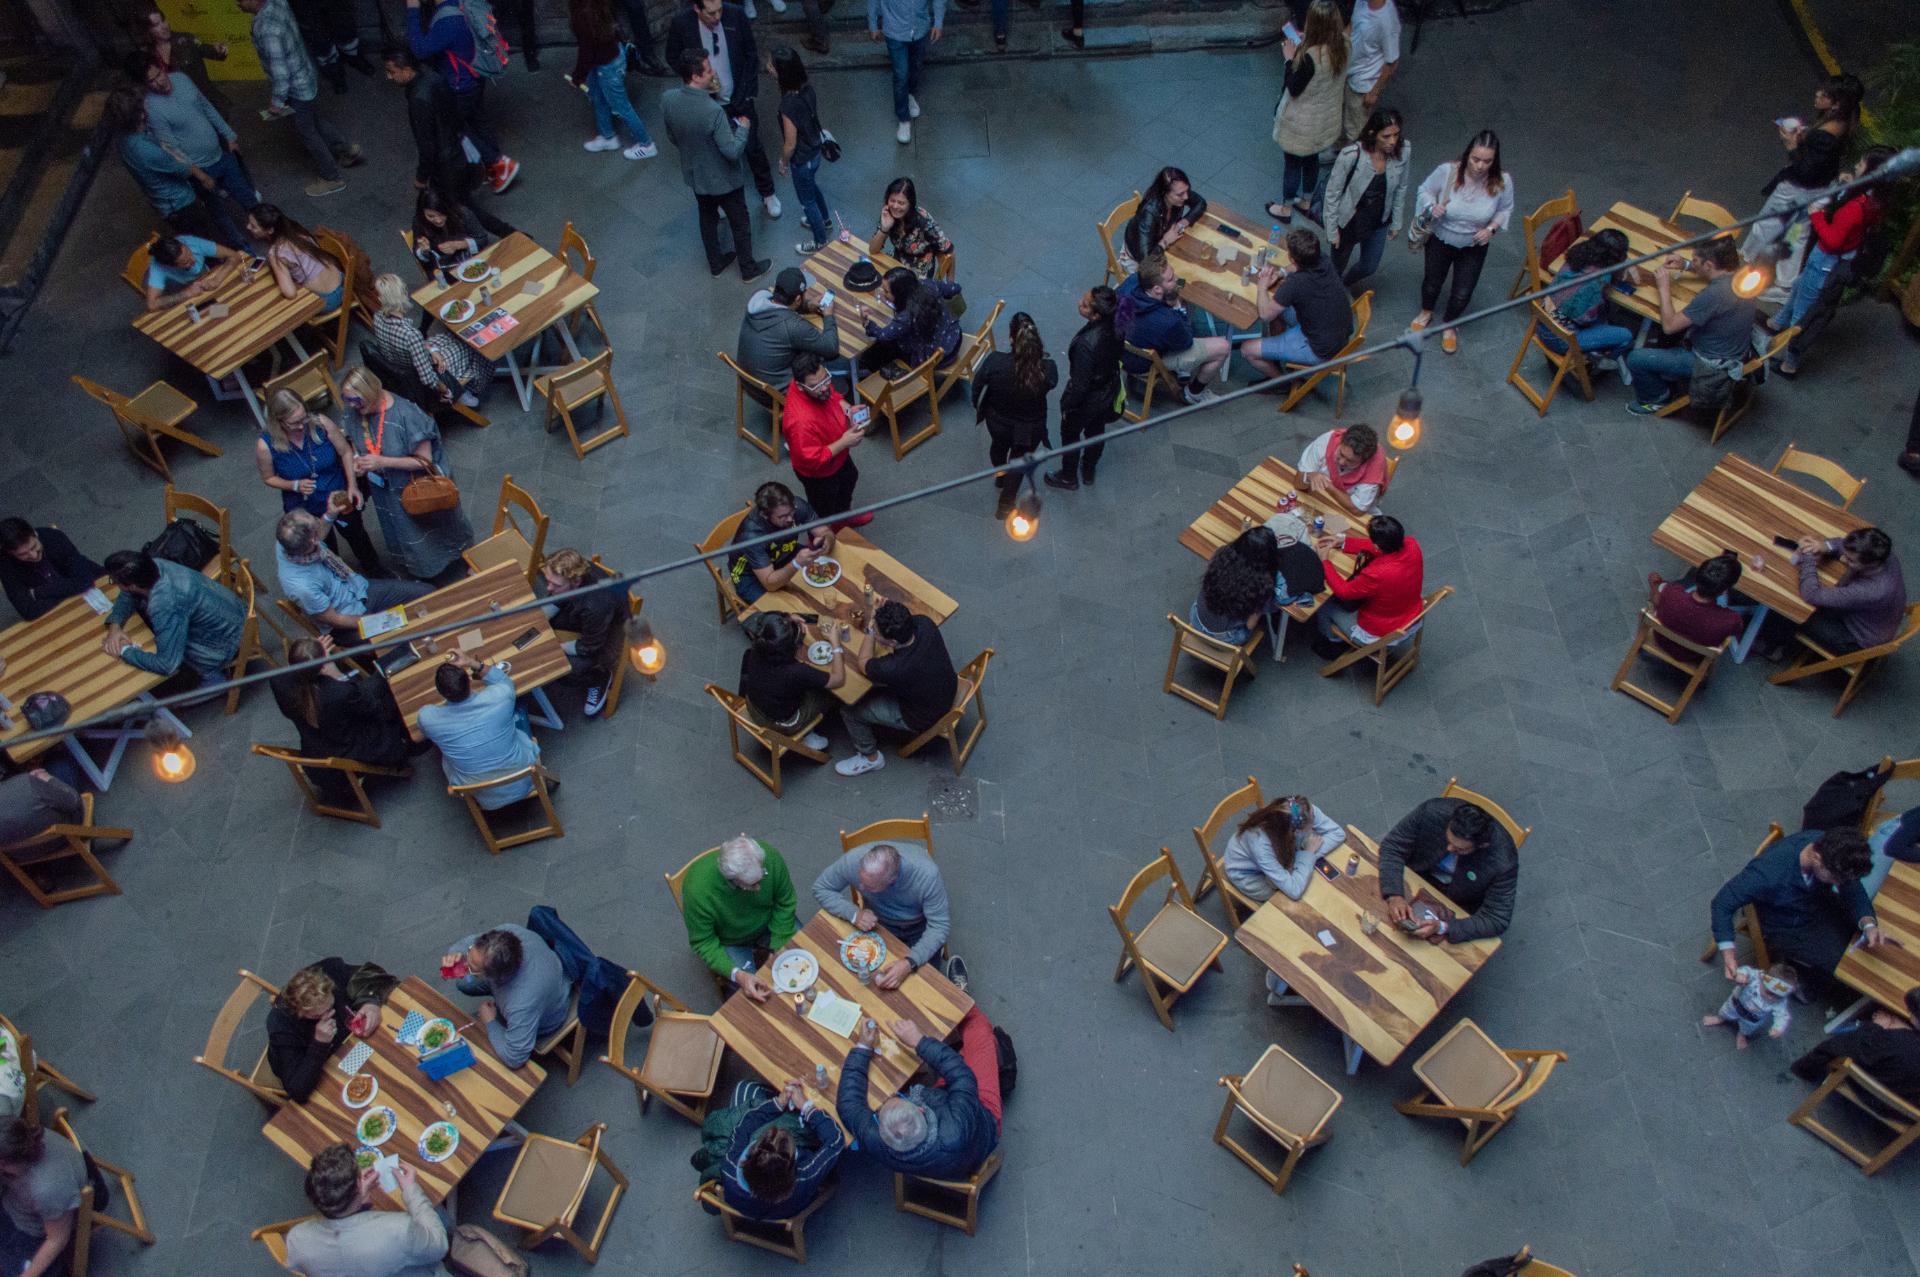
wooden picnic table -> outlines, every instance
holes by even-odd
[[[1498,937],[1461,943],[1432,943],[1404,932],[1386,919],[1386,907],[1379,894],[1379,854],[1369,839],[1349,825],[1349,838],[1324,862],[1341,871],[1336,882],[1315,871],[1300,901],[1276,892],[1235,932],[1235,939],[1341,1031],[1346,1041],[1347,1073],[1357,1071],[1360,1053],[1388,1066],[1438,1017],[1444,1007],[1501,946]],[[1458,918],[1463,911],[1410,869],[1404,881],[1409,904],[1432,902]],[[1381,920],[1372,936],[1365,933],[1361,918],[1368,911]],[[1356,875],[1344,872],[1354,854],[1361,859]],[[1318,938],[1323,929],[1336,941],[1329,947]]]
[[[1772,544],[1775,534],[1794,539],[1809,535],[1830,539],[1869,525],[1866,521],[1734,454],[1727,453],[1652,534],[1653,542],[1696,566],[1728,549],[1738,553],[1743,569],[1737,592],[1796,622],[1804,622],[1814,610],[1798,593],[1798,570],[1790,561],[1791,551]],[[1836,584],[1844,570],[1835,559],[1820,566],[1821,581]]]
[[[852,608],[864,608],[864,588],[870,584],[875,592],[875,608],[887,600],[899,601],[916,614],[929,616],[940,625],[957,610],[957,602],[852,529],[838,532],[830,557],[842,564],[841,578],[829,587],[816,587],[806,583],[804,571],[796,572],[786,587],[764,594],[751,605],[755,612],[819,613],[822,622],[807,626],[809,642],[827,637],[825,626],[830,617],[844,618]],[[852,704],[873,687],[870,680],[849,666],[843,685],[832,693],[845,704]],[[883,654],[889,648],[876,637],[874,655]]]
[[[262,268],[250,277],[236,269],[213,293],[194,299],[201,320],[194,322],[184,301],[153,311],[141,311],[132,319],[132,326],[205,375],[216,399],[243,398],[263,430],[267,425],[260,398],[245,374],[245,364],[283,339],[287,341],[297,361],[307,358],[296,332],[324,311],[320,296],[302,287],[292,299],[281,294],[270,270]],[[238,397],[222,389],[220,383],[231,375],[241,390]],[[209,306],[223,303],[230,313],[217,318],[206,314]]]
[[[1356,527],[1352,518],[1331,499],[1311,491],[1302,481],[1294,467],[1269,455],[1181,533],[1179,543],[1206,560],[1242,533],[1244,519],[1260,525],[1275,513],[1280,497],[1289,491],[1297,492],[1300,505],[1296,512],[1308,524],[1316,514],[1326,518],[1326,533],[1339,537],[1365,531]],[[1281,610],[1292,620],[1307,621],[1331,595],[1322,593],[1310,604],[1289,605]],[[1329,567],[1350,576],[1356,567],[1356,557],[1338,548],[1323,556]]]
[[[480,320],[493,309],[504,309],[517,323],[475,350],[488,361],[504,361],[524,410],[530,406],[533,379],[567,365],[538,366],[538,339],[555,325],[571,360],[581,357],[566,320],[598,296],[599,289],[521,231],[512,233],[484,249],[476,258],[494,267],[499,274],[483,280],[442,286],[437,275],[412,293],[413,300],[457,337],[458,330]],[[471,300],[474,313],[458,323],[449,323],[440,317],[441,306],[453,300]],[[518,351],[534,342],[532,359],[523,371],[517,356]],[[492,306],[482,305],[479,295],[483,285],[491,290]]]
[[[1209,203],[1205,214],[1165,251],[1168,257],[1179,265],[1176,273],[1187,282],[1180,299],[1203,310],[1236,332],[1259,330],[1258,283],[1242,280],[1242,269],[1256,260],[1260,251],[1267,249],[1270,224],[1245,217],[1218,203]],[[1275,265],[1284,265],[1284,250],[1275,251]],[[1221,230],[1224,225],[1238,232],[1238,238]]]
[[[1670,221],[1625,202],[1617,202],[1587,228],[1587,238],[1602,230],[1613,229],[1626,234],[1630,257],[1636,257],[1663,250],[1698,233],[1683,228]],[[1644,284],[1637,284],[1634,293],[1609,288],[1607,297],[1627,310],[1657,323],[1660,319],[1658,293],[1651,280],[1651,267],[1647,267],[1648,277]],[[1671,277],[1670,294],[1676,308],[1683,308],[1706,287],[1708,281],[1693,272],[1681,272]],[[1542,264],[1549,274],[1559,268],[1559,261]]]
[[[364,1039],[349,1037],[306,1102],[283,1104],[261,1132],[303,1169],[319,1151],[338,1142],[358,1147],[356,1124],[368,1108],[390,1107],[397,1117],[397,1129],[377,1152],[396,1153],[417,1172],[420,1186],[434,1204],[442,1202],[525,1105],[547,1075],[544,1067],[530,1061],[517,1069],[509,1069],[494,1053],[484,1030],[476,1024],[462,1033],[473,1049],[475,1064],[436,1082],[418,1069],[419,1049],[401,1045],[396,1036],[409,1011],[417,1011],[427,1019],[446,1018],[461,1026],[472,1019],[417,975],[398,984],[382,1011],[382,1024],[366,1042],[374,1052],[360,1071],[376,1078],[378,1093],[364,1109],[349,1109],[342,1097],[347,1078],[339,1058]],[[444,1119],[457,1125],[461,1140],[452,1155],[440,1163],[427,1162],[418,1145],[425,1128]],[[376,1185],[374,1194],[386,1197],[385,1209],[402,1209],[399,1192],[387,1193]]]
[[[933,966],[919,967],[894,991],[863,983],[839,960],[838,943],[853,930],[852,924],[821,910],[798,931],[790,946],[808,951],[820,965],[816,989],[830,988],[838,997],[861,1004],[863,1014],[880,1025],[879,1052],[869,1065],[868,1103],[874,1108],[899,1091],[920,1067],[919,1056],[892,1037],[889,1026],[896,1019],[911,1019],[932,1037],[946,1039],[975,1003]],[[791,1077],[804,1081],[815,1103],[833,1115],[841,1069],[853,1042],[795,1012],[794,996],[776,992],[763,1004],[735,991],[711,1020],[721,1038],[757,1075],[777,1090]],[[883,928],[889,958],[907,953],[909,947]],[[816,1065],[825,1065],[829,1078],[824,1096],[815,1082]],[[770,974],[771,962],[761,973]]]
[[[388,682],[412,739],[424,740],[417,717],[421,708],[442,701],[434,685],[437,670],[451,652],[465,650],[482,662],[506,660],[518,695],[527,695],[569,673],[570,663],[544,612],[535,610],[507,616],[494,614],[494,604],[503,609],[535,601],[524,570],[517,563],[499,563],[405,605],[409,624],[371,640],[383,649],[399,645],[421,631],[457,620],[473,620],[472,628],[413,643],[421,660],[390,676]],[[531,628],[537,635],[524,649],[514,650],[512,642]],[[478,645],[463,650],[460,639],[468,634],[478,634]],[[424,650],[427,641],[434,643],[434,651]]]
[[[894,311],[880,289],[870,293],[849,292],[843,282],[849,269],[862,258],[868,259],[882,276],[902,263],[882,253],[869,253],[864,241],[856,239],[845,242],[834,239],[806,258],[801,267],[810,280],[805,296],[817,306],[826,292],[833,293],[835,300],[831,318],[838,338],[839,356],[855,363],[873,345],[863,326],[867,317],[880,327],[891,321]],[[820,316],[807,316],[817,327],[826,321]]]
[[[1907,991],[1920,985],[1920,865],[1897,861],[1872,901],[1883,935],[1891,942],[1874,949],[1855,947],[1847,949],[1835,971],[1835,977],[1878,1005],[1904,1017],[1907,1013],[1904,1000]]]

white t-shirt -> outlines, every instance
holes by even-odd
[[[1388,0],[1377,9],[1371,7],[1369,0],[1355,0],[1350,33],[1351,51],[1347,69],[1347,86],[1355,93],[1366,93],[1374,87],[1386,65],[1400,59],[1401,20],[1394,0]]]

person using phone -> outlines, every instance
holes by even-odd
[[[831,527],[816,528],[804,533],[789,530],[816,521],[821,517],[811,502],[796,497],[786,485],[770,480],[756,490],[751,508],[731,539],[738,548],[730,555],[726,571],[730,585],[743,603],[751,603],[769,592],[784,589],[794,576],[809,564],[831,552],[835,538]]]
[[[561,641],[571,669],[562,682],[586,688],[584,713],[589,717],[597,716],[603,708],[624,643],[624,630],[628,616],[627,591],[616,587],[573,593],[611,576],[604,568],[597,567],[577,550],[568,547],[547,556],[541,566],[543,581],[548,596],[569,595],[561,602],[544,605],[554,628],[574,635]],[[527,645],[516,640],[517,651]]]
[[[871,412],[862,404],[858,419],[834,383],[832,374],[819,354],[803,349],[793,360],[793,380],[787,389],[783,414],[783,428],[790,462],[814,510],[823,518],[844,514],[854,505],[854,490],[860,475],[851,453],[865,438]],[[869,514],[834,526],[860,526],[872,520]]]
[[[1380,891],[1389,920],[1399,926],[1416,917],[1408,897],[1404,875],[1410,869],[1437,886],[1449,899],[1470,912],[1464,918],[1418,920],[1411,933],[1432,943],[1459,943],[1502,935],[1511,924],[1517,892],[1518,858],[1514,841],[1503,825],[1478,805],[1459,798],[1430,798],[1396,824],[1380,844]]]
[[[1298,900],[1308,887],[1312,870],[1346,839],[1345,829],[1302,795],[1278,797],[1249,813],[1222,849],[1222,871],[1232,888],[1252,900],[1265,901],[1277,892]]]
[[[325,1065],[350,1037],[368,1038],[381,1023],[381,1008],[399,980],[372,963],[350,965],[337,956],[325,958],[294,973],[271,1002],[267,1015],[268,1064],[293,1103],[303,1103],[324,1080]]]

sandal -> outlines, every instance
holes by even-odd
[[[1281,201],[1270,201],[1265,206],[1265,210],[1271,218],[1282,224],[1289,224],[1293,216],[1293,206],[1283,200]]]
[[[1445,353],[1450,355],[1458,352],[1458,340],[1455,330],[1449,329],[1443,333],[1442,346]]]

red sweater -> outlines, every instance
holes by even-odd
[[[846,453],[834,454],[828,449],[849,429],[845,401],[836,386],[824,402],[816,400],[802,389],[797,380],[789,385],[784,405],[783,432],[795,474],[807,478],[820,478],[834,474],[846,464]]]
[[[1868,230],[1880,220],[1884,208],[1871,194],[1849,198],[1830,214],[1826,209],[1815,209],[1808,220],[1821,248],[1831,255],[1837,256],[1857,250],[1863,241]]]
[[[1350,579],[1329,570],[1327,583],[1335,597],[1345,603],[1357,604],[1357,625],[1376,637],[1382,637],[1411,622],[1422,608],[1423,556],[1417,540],[1408,536],[1401,551],[1384,555],[1365,537],[1346,536],[1341,548],[1349,554],[1367,553],[1372,556]]]

